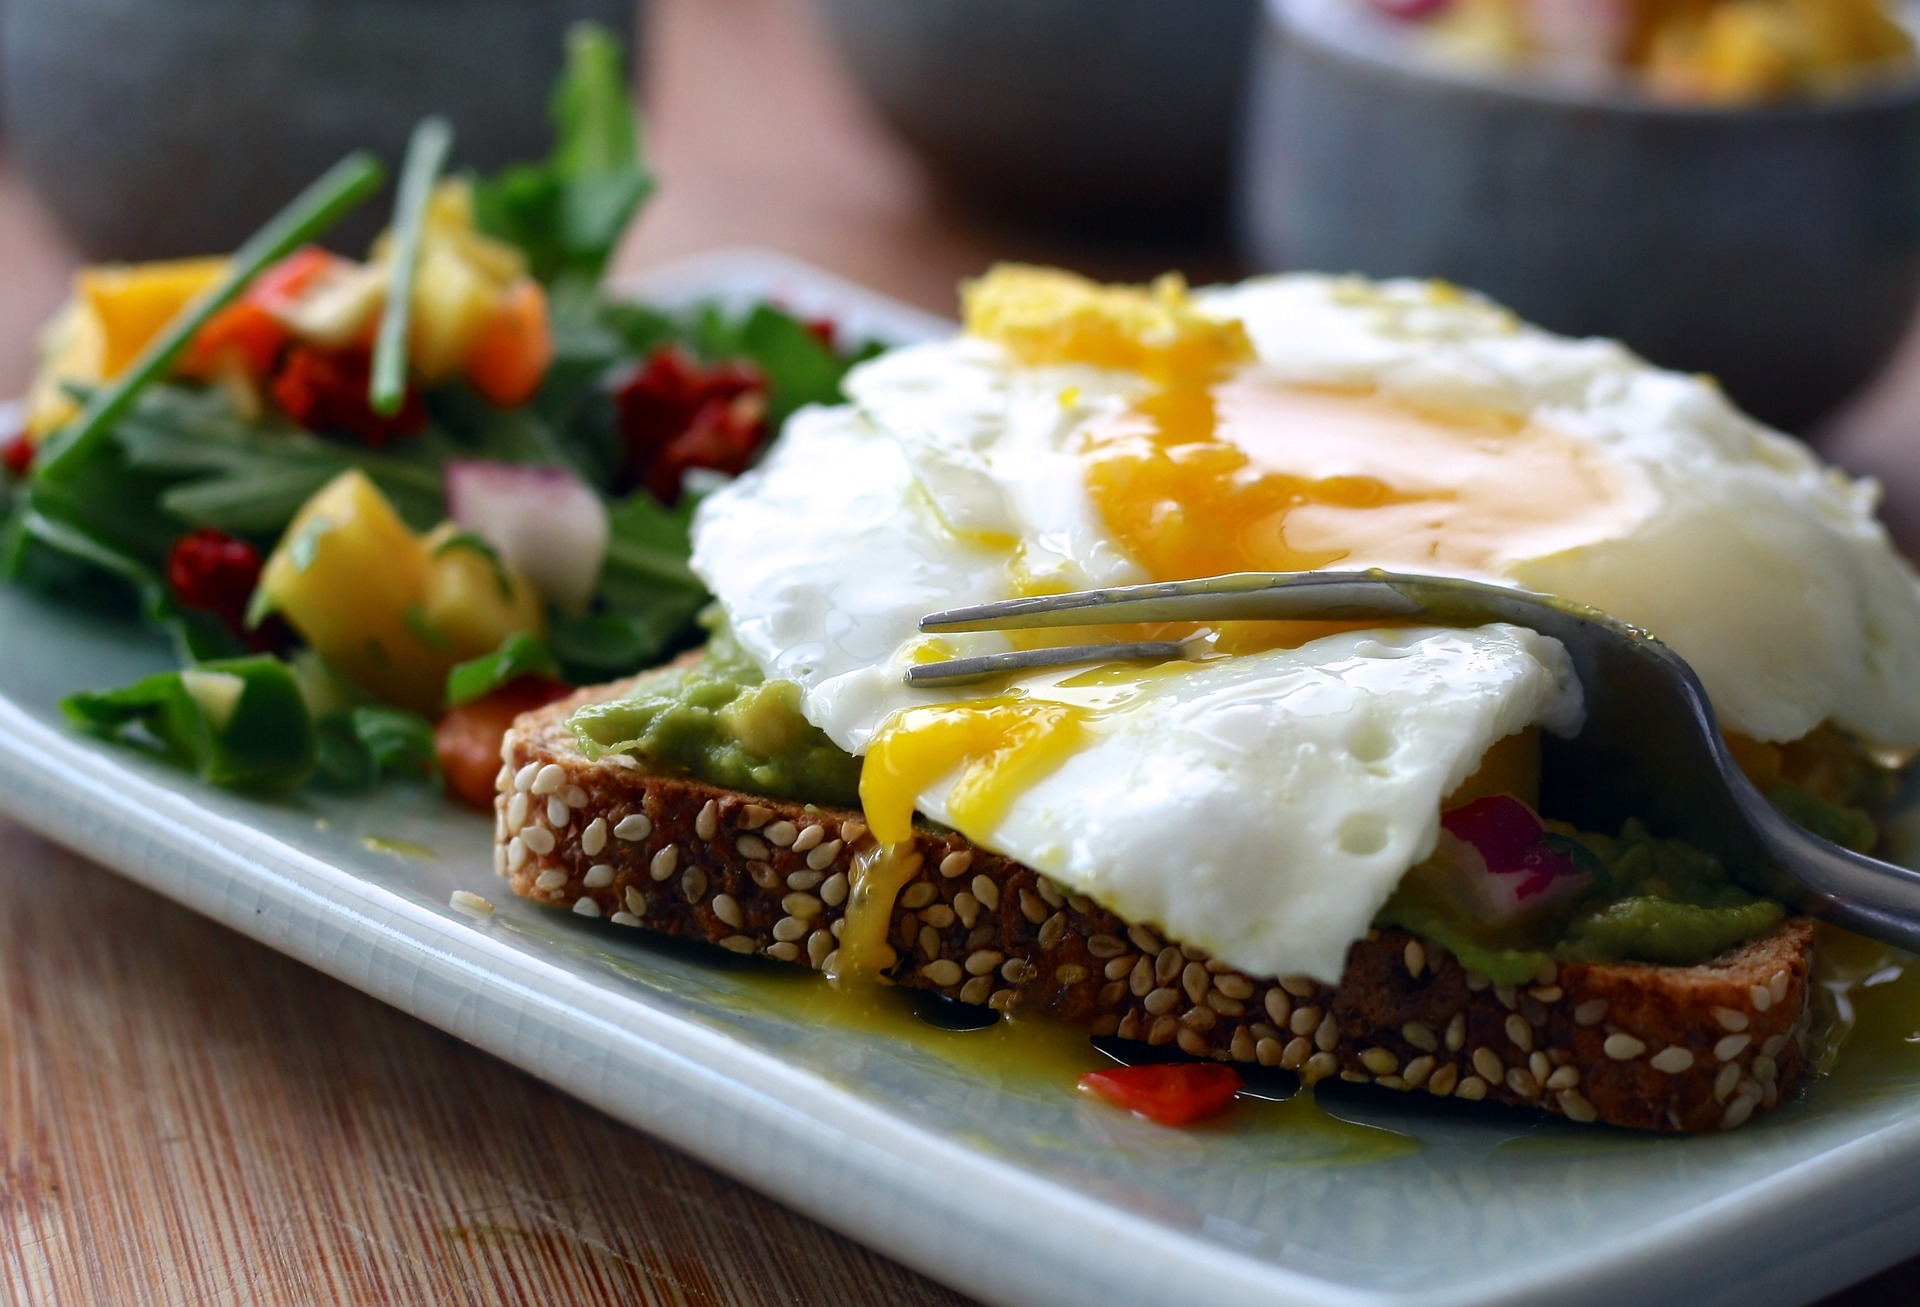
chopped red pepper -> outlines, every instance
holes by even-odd
[[[1077,1082],[1084,1091],[1156,1123],[1173,1127],[1227,1112],[1245,1082],[1241,1074],[1220,1063],[1173,1063],[1110,1068],[1084,1073]]]
[[[19,432],[0,445],[0,466],[13,477],[23,479],[29,475],[35,458],[36,447],[25,432]]]
[[[834,319],[825,316],[805,319],[802,324],[828,351],[837,351],[838,325]]]
[[[767,381],[757,369],[740,361],[704,366],[677,345],[657,348],[614,391],[627,453],[623,474],[624,488],[642,485],[666,504],[678,501],[684,474],[689,468],[705,468],[733,475],[744,471],[767,436]]]
[[[495,792],[495,778],[500,768],[502,739],[516,717],[571,693],[571,687],[543,676],[525,675],[483,696],[452,708],[440,719],[435,730],[436,752],[448,794],[457,801],[482,810],[491,807]]]
[[[295,422],[310,430],[338,432],[356,436],[374,451],[382,448],[393,438],[416,433],[426,425],[427,413],[417,389],[410,385],[400,413],[388,418],[375,412],[370,404],[371,353],[365,348],[326,350],[302,344],[291,347],[269,387],[274,403]]]
[[[1522,801],[1507,795],[1493,795],[1442,813],[1442,828],[1479,852],[1487,871],[1496,876],[1522,875],[1511,890],[1517,903],[1533,898],[1564,878],[1583,874],[1570,856],[1544,843],[1546,832],[1538,816]]]
[[[339,259],[319,247],[306,246],[259,274],[240,299],[218,312],[198,331],[179,369],[189,377],[206,378],[216,374],[222,362],[233,358],[253,377],[269,376],[293,336],[279,315]]]
[[[245,613],[263,568],[259,552],[246,541],[211,528],[199,528],[173,542],[167,562],[167,581],[180,601],[188,609],[216,614],[236,633],[244,632]]]

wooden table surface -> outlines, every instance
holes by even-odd
[[[963,1298],[873,1254],[434,1030],[76,858],[0,818],[0,1301],[40,1304],[742,1304],[959,1304]],[[728,243],[777,246],[912,302],[950,312],[954,282],[996,257],[1045,258],[1130,277],[1178,265],[1208,276],[1228,269],[1218,252],[1083,245],[987,227],[949,208],[844,85],[801,0],[657,0],[649,69],[653,148],[666,188],[621,254],[629,268]],[[33,328],[62,298],[74,258],[19,176],[0,159],[0,395],[21,390]],[[1920,346],[1826,435],[1830,453],[1888,481],[1891,515],[1910,541],[1920,537]],[[1888,1307],[1913,1300],[1918,1261],[1836,1296],[1828,1307]]]

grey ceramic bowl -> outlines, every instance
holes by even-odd
[[[574,19],[593,18],[628,37],[635,30],[635,0],[28,0],[7,0],[0,14],[0,92],[10,149],[84,253],[95,258],[145,258],[229,250],[304,185],[350,149],[367,145],[396,160],[415,120],[432,111],[448,113],[457,127],[456,161],[488,167],[544,155],[551,141],[545,106],[563,58],[563,31]],[[343,237],[363,240],[379,223],[365,216]]]
[[[1258,15],[1258,0],[818,0],[851,74],[887,121],[923,155],[941,179],[968,198],[1012,214],[1091,219],[1105,224],[1145,227],[1223,207]]]
[[[1616,336],[1662,366],[1713,373],[1750,412],[1791,430],[1804,430],[1870,381],[1903,337],[1920,293],[1920,79],[1880,85],[1850,98],[1735,109],[1673,107],[1619,94],[1569,92],[1518,81],[1483,80],[1425,65],[1352,18],[1355,0],[1270,0],[1250,115],[1238,216],[1247,257],[1259,267],[1442,277],[1486,293],[1537,323],[1568,334]]]

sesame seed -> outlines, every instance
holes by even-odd
[[[1246,1011],[1246,1005],[1240,1001],[1228,997],[1217,986],[1206,993],[1204,1001],[1209,1008],[1222,1015],[1237,1018],[1243,1016]]]
[[[1274,986],[1267,990],[1264,1000],[1264,1007],[1269,1017],[1275,1025],[1283,1027],[1289,1025],[1292,1009],[1291,999],[1284,989]]]
[[[608,840],[608,827],[604,818],[595,818],[581,833],[580,846],[583,853],[590,857],[598,856],[605,848]]]
[[[518,837],[532,853],[542,856],[551,854],[556,846],[556,840],[552,831],[538,825],[529,825]]]
[[[1228,1050],[1230,1058],[1239,1062],[1255,1061],[1255,1040],[1245,1026],[1235,1028],[1229,1042]]]
[[[528,795],[523,792],[516,792],[508,803],[505,816],[507,828],[511,832],[518,832],[525,824],[529,814],[530,802]]]
[[[1190,1001],[1197,1004],[1203,1001],[1211,982],[1211,977],[1206,968],[1198,963],[1189,963],[1183,970],[1181,978],[1182,985]]]
[[[787,914],[805,919],[811,919],[820,915],[823,906],[821,900],[813,895],[802,892],[793,892],[784,896],[781,901],[783,909]]]
[[[570,784],[559,792],[559,796],[570,809],[582,809],[589,805],[590,799],[586,790],[577,784]]]
[[[1154,978],[1151,959],[1143,956],[1133,962],[1128,979],[1128,990],[1136,997],[1142,997],[1154,988]]]
[[[534,888],[539,891],[550,892],[565,886],[569,878],[565,870],[551,869],[541,873],[534,881]]]
[[[1519,1013],[1508,1015],[1505,1022],[1505,1031],[1510,1042],[1523,1052],[1531,1051],[1533,1047],[1532,1028]]]
[[[824,871],[831,866],[844,847],[842,840],[837,839],[815,846],[806,856],[807,865],[811,870]]]
[[[1156,1018],[1148,1031],[1147,1042],[1152,1045],[1160,1045],[1169,1042],[1175,1038],[1179,1028],[1177,1021],[1171,1015]]]
[[[1252,997],[1254,987],[1252,981],[1238,973],[1228,972],[1215,977],[1213,983],[1222,995],[1235,1000],[1246,1000]]]
[[[951,906],[963,925],[970,930],[974,927],[979,911],[979,903],[973,895],[965,891],[960,891],[955,897]]]
[[[1399,1060],[1388,1048],[1372,1047],[1361,1052],[1360,1061],[1371,1072],[1376,1075],[1389,1075],[1398,1073],[1400,1065]]]
[[[969,955],[964,965],[969,975],[978,976],[986,975],[996,970],[1006,958],[1003,953],[991,950],[978,950]],[[1085,978],[1085,969],[1081,968],[1081,979]]]
[[[701,867],[695,865],[687,869],[681,880],[683,895],[689,903],[696,902],[705,894],[708,883],[707,875]]]
[[[732,935],[719,941],[721,947],[740,954],[750,954],[756,951],[757,945],[753,939],[744,935]]]
[[[1552,986],[1558,978],[1558,970],[1556,962],[1550,957],[1543,957],[1537,970],[1535,980],[1536,984],[1543,986]]]
[[[1469,990],[1476,993],[1484,991],[1492,985],[1491,978],[1476,970],[1469,969],[1466,973],[1466,982]]]
[[[1560,1110],[1569,1120],[1583,1124],[1595,1122],[1598,1116],[1597,1109],[1583,1096],[1571,1088],[1560,1092],[1557,1100]]]
[[[1753,1042],[1750,1034],[1741,1033],[1726,1035],[1716,1043],[1713,1052],[1719,1062],[1730,1062],[1749,1046]]]
[[[530,789],[541,767],[540,763],[533,761],[524,765],[515,774],[513,780],[513,786],[515,790],[524,792]]]
[[[786,915],[777,921],[772,930],[773,939],[782,942],[793,942],[804,938],[808,932],[809,926],[805,920]]]
[[[1503,1080],[1505,1071],[1504,1062],[1490,1049],[1483,1046],[1472,1050],[1471,1063],[1478,1076],[1491,1083],[1498,1083]]]
[[[1770,989],[1765,985],[1756,984],[1751,987],[1749,993],[1750,1002],[1756,1011],[1763,1013],[1769,1009],[1772,1003],[1772,995]]]
[[[722,893],[715,896],[711,905],[714,914],[724,923],[737,929],[743,928],[745,924],[743,911],[737,901],[730,894]]]
[[[1649,1059],[1649,1065],[1657,1070],[1670,1075],[1683,1073],[1692,1067],[1695,1060],[1692,1052],[1680,1046],[1669,1046]]]
[[[1210,1050],[1205,1037],[1199,1032],[1188,1026],[1182,1026],[1176,1033],[1176,1042],[1183,1052],[1198,1057],[1207,1055]]]
[[[679,857],[678,846],[670,844],[658,850],[650,860],[650,877],[658,883],[670,878],[677,869]]]
[[[1557,1003],[1564,995],[1564,991],[1559,985],[1540,985],[1529,991],[1529,996],[1543,1004]]]
[[[1314,1040],[1316,1047],[1325,1052],[1330,1052],[1337,1047],[1340,1041],[1339,1027],[1333,1015],[1328,1013],[1314,1032]]]
[[[1288,1042],[1283,1050],[1281,1064],[1284,1069],[1298,1071],[1314,1053],[1311,1042],[1303,1037],[1296,1037]]]
[[[1422,1054],[1407,1063],[1401,1076],[1408,1088],[1419,1088],[1424,1085],[1436,1066],[1436,1059],[1429,1055]]]
[[[1777,1058],[1788,1042],[1788,1036],[1784,1034],[1778,1034],[1769,1038],[1761,1047],[1761,1054],[1770,1058]]]
[[[767,956],[776,960],[789,963],[797,961],[800,956],[800,947],[794,942],[778,942],[769,946],[764,950]]]
[[[1212,1030],[1218,1023],[1218,1015],[1210,1008],[1201,1006],[1192,1008],[1181,1016],[1182,1023],[1196,1030],[1205,1031]]]
[[[648,910],[649,904],[647,896],[636,887],[630,886],[624,890],[623,898],[629,912],[637,916],[644,916]]]
[[[1107,959],[1116,958],[1127,951],[1127,945],[1117,937],[1110,934],[1095,934],[1088,937],[1086,941],[1087,952],[1097,959]]]
[[[1281,977],[1279,983],[1286,992],[1294,997],[1311,998],[1317,993],[1318,987],[1311,979],[1301,976],[1295,975]]]
[[[575,914],[591,918],[599,918],[603,913],[597,901],[588,895],[582,895],[574,902],[572,910]]]
[[[816,930],[807,938],[807,953],[810,961],[816,969],[823,966],[828,955],[834,951],[834,939],[828,930]]]
[[[1518,1000],[1518,991],[1516,986],[1509,984],[1499,984],[1494,986],[1494,992],[1496,999],[1502,1006],[1512,1012],[1516,1007]]]
[[[716,800],[708,800],[697,814],[695,821],[695,835],[703,841],[712,841],[718,833],[719,820]]]
[[[1607,999],[1592,999],[1578,1005],[1574,1011],[1575,1024],[1584,1028],[1599,1024],[1606,1016],[1608,1009]]]
[[[987,912],[997,912],[1001,898],[997,884],[985,875],[976,875],[970,883],[971,892]]]
[[[456,890],[451,893],[449,903],[450,907],[467,915],[483,918],[491,916],[495,910],[494,905],[483,897],[465,890]]]
[[[1721,1125],[1723,1129],[1734,1129],[1746,1123],[1750,1118],[1757,1101],[1757,1096],[1750,1096],[1744,1093],[1735,1097],[1727,1107],[1722,1119]]]
[[[1746,1013],[1733,1009],[1722,1007],[1716,1007],[1711,1011],[1714,1018],[1723,1029],[1731,1033],[1737,1033],[1747,1030],[1749,1023],[1749,1018]]]
[[[1785,1002],[1790,978],[1784,970],[1778,970],[1769,978],[1768,985],[1771,1000],[1775,1004],[1781,1004]]]
[[[1603,1051],[1608,1058],[1620,1061],[1632,1060],[1645,1052],[1646,1046],[1644,1042],[1633,1036],[1624,1032],[1616,1032],[1607,1036],[1603,1044]]]
[[[840,838],[848,844],[857,844],[868,832],[868,827],[863,821],[856,819],[846,819],[841,822],[840,829]]]
[[[1753,1059],[1751,1070],[1753,1079],[1764,1085],[1774,1082],[1777,1078],[1778,1072],[1777,1064],[1773,1058],[1765,1055],[1758,1055]]]
[[[1149,955],[1157,954],[1164,945],[1155,933],[1146,926],[1136,924],[1128,927],[1127,934],[1134,947]]]
[[[1439,1041],[1432,1029],[1421,1022],[1407,1022],[1401,1029],[1402,1036],[1411,1046],[1426,1052],[1438,1051]]]
[[[1544,1083],[1549,1077],[1553,1069],[1552,1063],[1544,1052],[1536,1051],[1529,1056],[1528,1067],[1537,1082]]]
[[[1023,888],[1019,891],[1018,900],[1022,914],[1031,925],[1041,925],[1049,914],[1045,903],[1030,889]]]
[[[795,890],[814,890],[821,884],[824,878],[823,873],[810,870],[797,870],[788,875],[785,882],[788,889]]]
[[[1261,1038],[1256,1041],[1254,1049],[1254,1058],[1260,1066],[1279,1066],[1283,1050],[1279,1042],[1271,1038]]]
[[[1449,1052],[1458,1052],[1464,1047],[1466,1035],[1466,1022],[1464,1013],[1456,1012],[1449,1022],[1444,1037],[1445,1046]]]
[[[773,817],[772,810],[760,804],[747,804],[739,810],[739,825],[744,829],[750,831],[757,830],[766,825]]]
[[[607,888],[613,884],[615,877],[614,868],[607,864],[595,864],[589,868],[582,881],[585,888],[594,889]]]
[[[1404,963],[1410,976],[1417,979],[1426,968],[1426,953],[1424,945],[1417,939],[1410,939],[1405,947],[1403,957]]]
[[[767,842],[777,847],[790,847],[798,840],[798,828],[793,822],[782,819],[768,824],[762,833]]]
[[[949,959],[942,959],[924,964],[920,969],[920,974],[930,983],[939,987],[948,987],[960,984],[964,976],[960,964]]]
[[[1038,934],[1038,941],[1043,950],[1051,951],[1059,946],[1063,939],[1067,928],[1067,921],[1064,912],[1055,912],[1042,926]]]
[[[1455,1097],[1469,1101],[1479,1101],[1485,1098],[1488,1086],[1487,1081],[1478,1076],[1468,1076],[1460,1081],[1454,1093]]]
[[[1065,898],[1051,879],[1041,875],[1036,882],[1036,888],[1043,900],[1051,907],[1057,910],[1064,906]],[[964,867],[950,874],[957,875],[966,869]],[[942,872],[947,875],[946,864],[942,863]]]
[[[968,979],[961,989],[959,995],[960,1001],[978,1006],[986,1001],[992,990],[993,980],[990,975],[979,975]]]
[[[1531,1099],[1539,1097],[1540,1091],[1538,1083],[1529,1069],[1522,1067],[1514,1067],[1507,1072],[1505,1083],[1510,1090],[1524,1098]]]
[[[624,817],[615,825],[613,832],[616,837],[626,842],[639,842],[649,838],[653,830],[653,821],[643,813],[635,812]]]
[[[771,847],[762,839],[754,835],[742,835],[735,840],[735,849],[741,858],[752,861],[766,861],[772,857]]]
[[[1107,961],[1102,969],[1103,978],[1110,981],[1124,980],[1130,974],[1137,960],[1133,954],[1126,954]]]
[[[1566,1065],[1556,1069],[1545,1079],[1545,1089],[1552,1091],[1561,1091],[1575,1088],[1580,1082],[1580,1072],[1576,1066]]]
[[[947,854],[940,862],[938,868],[940,875],[947,879],[957,878],[970,869],[973,861],[972,851],[962,850]]]
[[[1054,973],[1055,981],[1064,986],[1075,985],[1087,979],[1090,973],[1085,967],[1077,964],[1069,963],[1058,966]]]
[[[1147,994],[1142,1005],[1149,1014],[1156,1016],[1165,1015],[1178,1005],[1180,997],[1179,992],[1171,988],[1156,988]]]
[[[1304,1082],[1312,1084],[1333,1074],[1338,1070],[1338,1062],[1331,1052],[1321,1051],[1308,1058],[1300,1073]]]
[[[506,865],[510,873],[517,874],[525,863],[528,855],[528,850],[523,839],[517,835],[508,842],[506,849]]]
[[[1181,974],[1186,962],[1185,957],[1177,947],[1169,946],[1161,951],[1155,958],[1155,972],[1156,982],[1163,985],[1171,984]]]
[[[900,907],[909,911],[915,911],[932,904],[937,892],[935,885],[929,881],[916,881],[901,892],[897,901]]]
[[[825,838],[825,826],[816,823],[799,830],[792,844],[793,851],[803,854],[818,846]]]
[[[1714,1082],[1713,1090],[1715,1101],[1723,1103],[1732,1095],[1741,1078],[1741,1070],[1738,1064],[1730,1062],[1721,1068]]]
[[[613,924],[628,927],[637,927],[643,924],[640,918],[630,912],[622,910],[614,913],[609,919]]]
[[[1428,1092],[1441,1097],[1451,1096],[1455,1091],[1459,1077],[1458,1068],[1451,1062],[1440,1065],[1428,1078],[1425,1086]]]
[[[529,787],[531,793],[541,796],[549,795],[558,791],[566,782],[566,772],[559,764],[549,763],[540,768],[534,777]]]
[[[1310,1005],[1303,1005],[1295,1008],[1289,1022],[1289,1028],[1295,1035],[1310,1035],[1319,1024],[1322,1014],[1318,1007]]]
[[[1068,907],[1078,914],[1085,915],[1093,910],[1092,901],[1084,895],[1069,893],[1066,897]]]

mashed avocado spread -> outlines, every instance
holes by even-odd
[[[861,762],[838,748],[801,714],[799,686],[787,681],[766,681],[757,666],[740,650],[716,608],[701,616],[711,635],[703,660],[694,665],[669,667],[639,679],[626,697],[587,706],[575,714],[569,724],[589,758],[617,752],[632,755],[662,769],[679,771],[720,786],[764,796],[858,808]]]
[[[1734,885],[1716,859],[1681,841],[1656,837],[1631,820],[1616,838],[1561,830],[1593,877],[1593,888],[1550,919],[1531,924],[1524,936],[1499,935],[1461,910],[1416,866],[1379,915],[1379,924],[1403,929],[1450,949],[1465,965],[1503,983],[1522,983],[1535,975],[1548,956],[1563,961],[1631,960],[1673,965],[1700,963],[1768,931],[1786,916],[1783,907]],[[802,715],[798,685],[767,680],[734,640],[717,607],[701,617],[711,639],[699,663],[670,667],[640,678],[626,697],[584,707],[569,722],[588,757],[618,752],[722,786],[769,797],[858,808],[861,761],[840,749]],[[1769,790],[1769,797],[1797,822],[1850,847],[1869,849],[1878,835],[1866,814],[1784,784]]]

